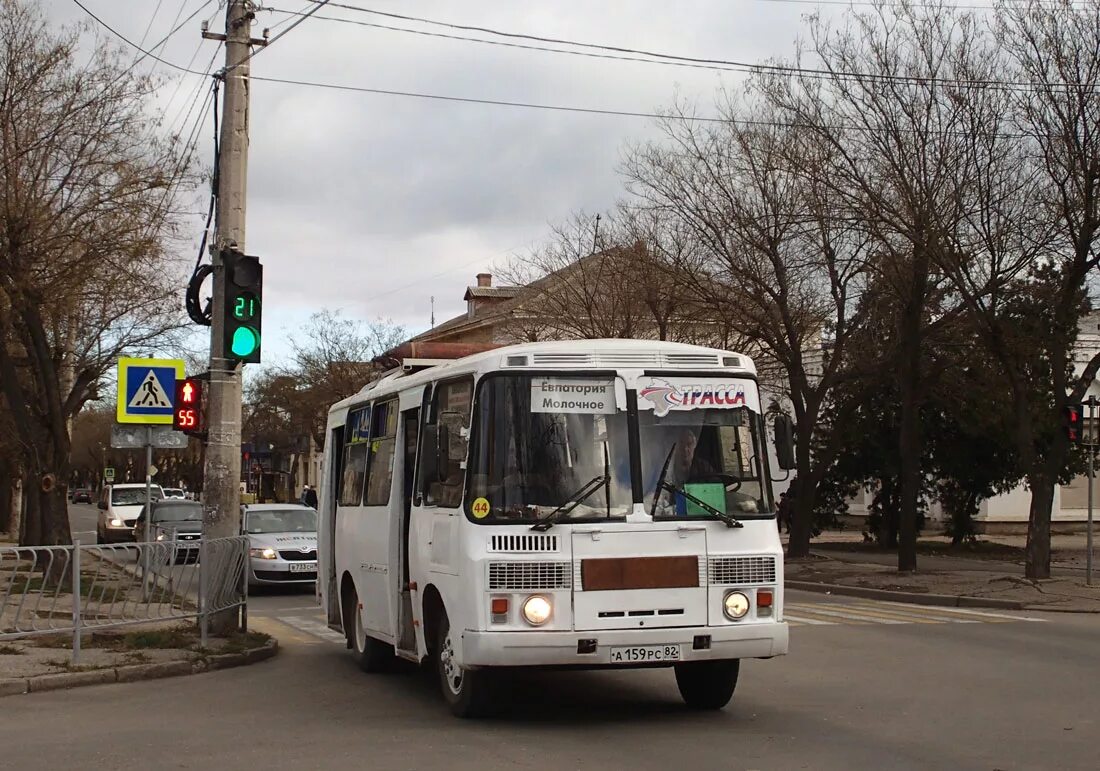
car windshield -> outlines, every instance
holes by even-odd
[[[140,505],[145,503],[146,499],[146,489],[143,487],[136,487],[132,488],[113,488],[111,494],[111,503],[114,505]],[[160,488],[154,485],[151,489],[151,496],[153,501],[161,500],[163,496]]]
[[[246,515],[246,533],[251,534],[260,534],[293,532],[316,533],[317,512],[313,509],[303,508],[288,509],[249,511]]]
[[[770,513],[771,507],[762,478],[762,447],[759,416],[746,407],[734,408],[701,408],[669,412],[661,417],[650,411],[639,413],[639,425],[644,492],[647,509],[652,510],[653,495],[657,496],[656,518],[713,517],[712,513],[683,496],[655,488],[667,458],[664,482],[734,517]]]
[[[173,521],[201,521],[203,512],[201,504],[186,504],[182,502],[176,503],[162,504],[154,507],[154,521],[158,522]]]
[[[471,459],[472,473],[465,509],[477,522],[534,522],[563,506],[578,503],[563,519],[624,519],[631,506],[627,413],[616,408],[614,377],[556,377],[511,375],[488,377],[480,385]]]

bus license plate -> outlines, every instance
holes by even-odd
[[[291,562],[289,568],[290,572],[295,573],[307,572],[310,573],[317,571],[317,562]]]
[[[614,664],[621,663],[678,662],[680,658],[680,645],[650,645],[648,646],[613,647],[610,650],[610,662]]]

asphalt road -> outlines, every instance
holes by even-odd
[[[792,654],[771,661],[745,661],[734,702],[719,713],[691,713],[682,706],[669,670],[529,673],[512,676],[503,716],[488,721],[461,721],[450,717],[431,679],[412,669],[389,675],[364,675],[320,621],[312,593],[265,594],[250,601],[252,625],[279,636],[283,651],[273,660],[253,667],[168,680],[4,698],[0,737],[5,768],[85,769],[212,768],[318,769],[377,768],[477,770],[504,768],[697,769],[1094,769],[1100,766],[1100,689],[1096,656],[1100,617],[1033,613],[969,612],[789,593]]]

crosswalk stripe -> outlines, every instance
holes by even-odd
[[[882,607],[865,603],[853,603],[852,607],[859,608],[861,612],[874,611],[898,617],[911,617],[916,614],[923,618],[934,619],[938,622],[947,623],[1006,623],[1020,619],[1013,617],[992,617],[986,618],[954,613],[951,609],[938,606],[927,606],[903,608],[896,606]]]
[[[862,617],[870,616],[876,618],[888,619],[901,623],[923,623],[927,624],[948,623],[962,620],[912,607],[904,610],[884,607],[868,604],[845,604],[834,606]],[[976,623],[968,619],[964,623]]]
[[[854,611],[844,606],[817,606],[811,610],[803,607],[798,609],[798,613],[805,615],[809,614],[841,619],[843,623],[856,624],[869,624],[873,623],[888,624],[903,624],[909,622],[900,620],[862,614]]]
[[[1014,621],[1044,621],[1042,619],[991,612],[966,610],[936,606],[917,606],[910,604],[890,602],[856,601],[836,604],[790,603],[784,608],[784,618],[794,625],[815,624],[847,624],[858,625],[877,624],[896,625],[900,624],[985,623],[1008,623]]]
[[[783,620],[794,626],[805,625],[834,625],[838,622],[830,620],[820,620],[793,614],[785,612]]]
[[[985,623],[996,623],[991,619],[999,619],[1005,621],[1045,622],[1046,619],[1002,613],[998,613],[986,610],[966,609],[948,607],[934,606],[934,612],[947,614],[951,616],[968,617],[975,617]],[[883,602],[883,604],[901,608],[907,606],[903,603]]]
[[[320,622],[296,617],[287,616],[276,619],[279,621],[320,639],[343,644],[345,640],[343,635],[330,629],[324,624]]]
[[[323,642],[312,635],[301,631],[279,619],[264,616],[250,615],[249,622],[250,626],[258,631],[264,632],[282,641],[289,640],[296,643],[310,645],[319,645]]]

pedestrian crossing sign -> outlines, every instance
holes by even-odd
[[[117,381],[118,385],[116,418],[119,423],[158,424],[172,425],[176,380],[184,377],[185,368],[182,360],[131,358],[119,358]]]

